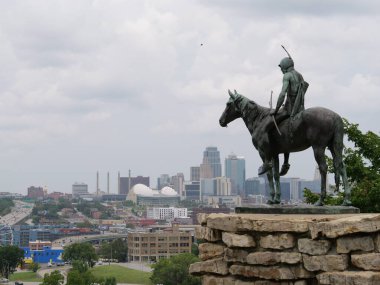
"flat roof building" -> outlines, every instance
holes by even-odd
[[[184,232],[179,230],[179,225],[177,224],[173,223],[171,229],[153,232],[145,231],[132,231],[128,233],[128,261],[149,262],[155,262],[162,258],[167,258],[182,253],[190,253],[192,245],[192,236],[190,232]]]

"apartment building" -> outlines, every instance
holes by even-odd
[[[154,232],[138,230],[134,231],[128,233],[128,257],[129,261],[150,262],[155,262],[162,258],[167,258],[182,253],[190,253],[192,244],[192,236],[190,232],[179,231],[179,224],[173,223],[171,228],[166,230],[162,230]]]

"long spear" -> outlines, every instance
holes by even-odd
[[[271,115],[272,118],[275,126],[280,136],[282,136],[282,135],[279,129],[275,119],[274,115]],[[270,103],[269,101],[270,107],[270,112],[272,109],[272,100],[273,90],[271,90]]]

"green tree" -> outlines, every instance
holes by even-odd
[[[197,257],[189,253],[183,253],[178,255],[173,256],[168,259],[160,259],[156,264],[152,265],[153,271],[151,278],[150,278],[153,284],[178,285],[200,285],[201,283],[200,278],[198,277],[191,276],[188,271],[190,264],[200,261]]]
[[[40,267],[40,265],[38,264],[39,263],[33,262],[29,264],[29,269],[34,272],[37,272]]]
[[[120,262],[123,262],[127,260],[128,251],[128,247],[126,242],[119,238],[110,243],[106,242],[102,243],[100,248],[99,251],[99,255],[106,259],[116,259]]]
[[[18,247],[16,246],[8,245],[6,246],[0,246],[0,274],[6,278],[8,279],[9,275],[13,273],[18,265],[22,264],[24,256],[24,251]]]
[[[59,285],[63,284],[64,280],[64,276],[61,274],[59,270],[55,270],[49,274],[47,273],[44,275],[43,282],[39,284],[41,285]]]
[[[73,261],[78,260],[86,263],[89,267],[93,267],[98,259],[98,257],[93,246],[89,243],[75,243],[65,247],[63,254],[63,260],[68,261]]]
[[[380,212],[380,136],[370,131],[364,133],[360,131],[357,124],[352,124],[345,120],[345,132],[349,138],[347,139],[355,145],[352,147],[346,147],[344,151],[344,162],[347,167],[347,174],[349,181],[352,186],[352,202],[354,206],[360,208],[361,212]]]

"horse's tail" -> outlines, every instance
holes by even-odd
[[[340,181],[340,176],[344,167],[343,160],[343,149],[344,145],[343,144],[344,128],[342,119],[338,115],[338,117],[335,121],[334,128],[335,128],[333,137],[332,142],[329,148],[332,154],[333,159],[334,173],[335,183],[336,187],[336,191],[339,191]]]

